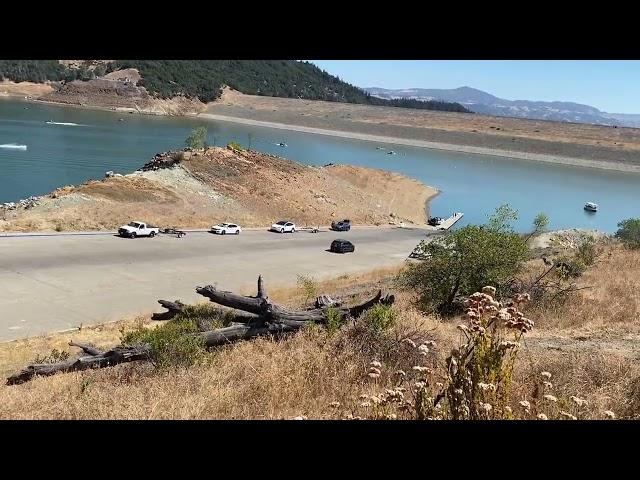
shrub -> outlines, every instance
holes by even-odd
[[[237,142],[233,141],[235,142],[232,142],[228,143],[227,148],[234,151],[240,151],[242,150],[242,146]]]
[[[326,321],[326,327],[327,331],[331,334],[335,333],[339,329],[343,322],[343,317],[340,311],[333,307],[329,307],[325,309]]]
[[[305,297],[305,304],[309,304],[309,300],[317,297],[318,289],[318,285],[316,281],[313,277],[298,274],[297,277],[297,283],[298,287],[301,291]]]
[[[485,226],[469,225],[430,242],[422,242],[420,246],[424,253],[423,260],[410,266],[398,276],[398,282],[401,288],[418,292],[418,304],[422,310],[450,314],[461,308],[456,297],[469,295],[488,284],[495,285],[500,293],[506,292],[506,287],[520,269],[527,256],[528,251],[525,240],[511,229],[510,222],[518,216],[515,211],[504,205],[498,209]]]
[[[376,304],[365,312],[360,319],[361,321],[369,323],[373,330],[380,332],[389,329],[394,324],[395,318],[395,312],[390,305]]]
[[[203,126],[192,129],[191,134],[186,138],[185,143],[186,147],[196,149],[205,147],[205,143],[207,134],[207,128]]]
[[[640,218],[634,218],[621,221],[618,225],[618,229],[615,235],[615,237],[621,240],[627,247],[635,249],[640,248]]]
[[[197,333],[199,329],[195,318],[178,318],[177,315],[174,319],[161,326],[152,329],[140,328],[123,334],[121,341],[123,346],[131,346],[148,345],[150,349],[149,360],[158,368],[163,369],[172,367],[192,365],[199,360],[204,352],[204,341]]]
[[[33,362],[34,364],[55,363],[61,362],[69,359],[69,353],[65,351],[61,351],[53,348],[49,355],[41,357],[38,354]]]

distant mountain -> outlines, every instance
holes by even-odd
[[[395,99],[406,98],[427,101],[432,101],[436,100],[459,103],[475,113],[489,115],[569,122],[636,127],[640,127],[640,115],[607,113],[590,106],[571,102],[553,102],[518,100],[513,101],[499,98],[481,90],[468,87],[462,87],[454,89],[427,89],[415,88],[399,90],[393,90],[373,87],[363,89],[373,96],[385,99]]]

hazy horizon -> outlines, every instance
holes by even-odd
[[[413,88],[434,89],[453,89],[465,86],[477,89],[506,100],[555,101],[570,102],[588,105],[608,113],[640,114],[640,60],[619,61],[601,60],[596,61],[532,60],[370,60],[310,60],[316,65],[329,73],[361,88],[409,89]]]

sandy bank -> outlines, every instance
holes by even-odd
[[[279,129],[322,135],[354,139],[373,142],[402,145],[457,152],[513,158],[531,161],[590,168],[640,173],[640,164],[619,163],[605,160],[594,160],[523,152],[519,151],[451,144],[403,138],[369,134],[346,131],[341,131],[270,122],[206,113],[202,113],[196,116],[214,120]]]

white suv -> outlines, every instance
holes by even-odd
[[[269,230],[281,233],[290,232],[292,233],[296,231],[296,227],[294,223],[293,222],[285,221],[280,221],[276,223],[274,223]]]
[[[214,226],[210,229],[212,233],[224,235],[227,234],[232,234],[239,235],[241,231],[241,227],[239,225],[228,223],[223,223]]]

